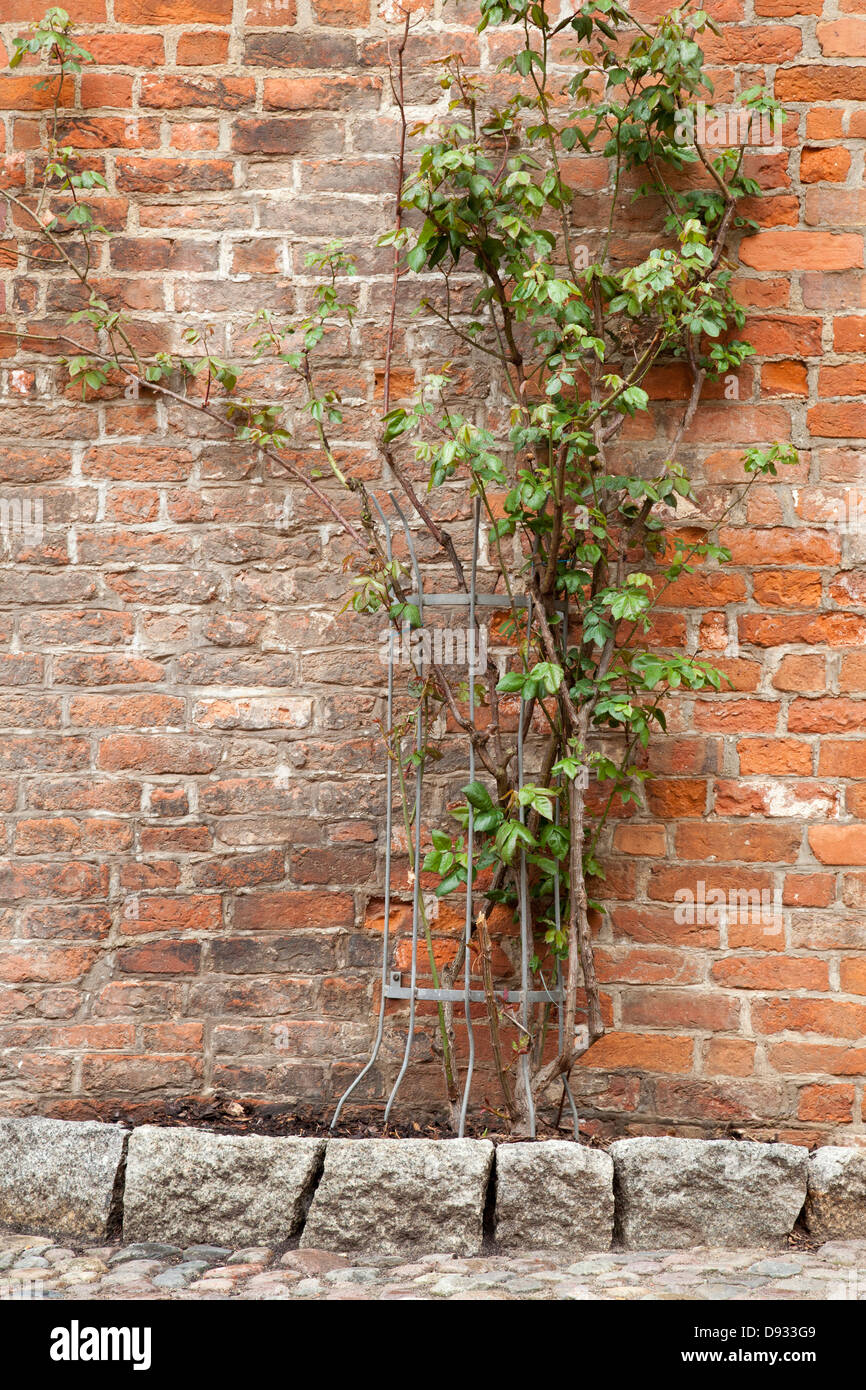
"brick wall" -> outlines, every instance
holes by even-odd
[[[209,1091],[326,1109],[367,1055],[375,1008],[381,919],[383,782],[377,732],[383,686],[367,620],[342,616],[344,542],[307,498],[215,431],[208,437],[179,410],[112,390],[83,405],[37,341],[0,337],[1,497],[43,500],[44,536],[7,535],[0,570],[0,1108],[77,1115]],[[739,376],[739,400],[711,392],[690,433],[689,452],[709,508],[728,506],[746,444],[790,438],[801,452],[798,468],[754,489],[723,531],[734,561],[724,572],[681,580],[658,617],[664,642],[699,641],[734,683],[730,692],[681,699],[671,712],[671,737],[658,747],[646,813],[620,818],[607,843],[609,913],[598,928],[598,963],[611,1030],[580,1065],[576,1098],[599,1132],[742,1127],[781,1135],[862,1134],[866,1020],[866,769],[862,733],[866,635],[863,535],[838,520],[865,492],[866,293],[863,266],[866,27],[862,1],[716,0],[724,34],[708,48],[721,99],[766,77],[791,111],[782,149],[750,159],[766,195],[736,283],[758,355]],[[185,323],[212,324],[215,350],[242,356],[251,309],[305,304],[304,251],[340,234],[359,257],[358,320],[350,339],[333,345],[325,375],[347,398],[340,453],[371,481],[380,476],[362,408],[380,392],[390,257],[371,245],[390,220],[397,124],[385,68],[388,15],[368,0],[73,0],[69,0],[97,62],[69,87],[68,133],[108,179],[99,285],[132,314],[139,343],[176,349]],[[18,259],[14,226],[0,225],[1,324],[49,335],[81,301],[67,276]],[[24,189],[45,132],[45,96],[24,68],[0,78],[0,144],[6,185]],[[459,45],[469,63],[497,59],[507,39],[474,34],[469,0],[438,12],[410,40],[407,94],[415,117],[431,91],[421,63]],[[403,326],[396,347],[404,382],[449,354],[463,369],[464,390],[496,418],[496,391],[430,323]],[[764,890],[776,904],[770,927],[675,909],[679,890]],[[627,446],[649,456],[673,432],[683,381],[670,370],[654,377],[654,436],[636,427]],[[576,232],[598,225],[606,169],[596,157],[570,160]],[[440,1086],[425,1019],[405,1098],[427,1104]],[[41,10],[34,0],[0,0],[0,52]],[[390,1013],[383,1062],[364,1098],[375,1102],[400,1053],[403,1017]],[[445,955],[453,944],[456,918],[445,909],[435,927]]]

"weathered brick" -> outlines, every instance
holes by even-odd
[[[222,923],[221,901],[218,895],[191,894],[174,897],[168,897],[146,894],[139,894],[127,898],[123,908],[122,927],[125,936],[163,931],[211,932],[219,929]]]
[[[617,1032],[605,1035],[580,1057],[579,1066],[610,1069],[631,1068],[652,1072],[688,1072],[691,1068],[694,1044],[690,1037]]]
[[[255,85],[252,79],[199,76],[194,78],[154,76],[144,76],[141,81],[140,100],[141,106],[172,110],[189,107],[200,108],[216,108],[222,111],[234,111],[253,104],[255,96]]]
[[[163,940],[138,946],[121,948],[117,953],[117,965],[119,970],[127,974],[156,975],[187,975],[197,973],[199,967],[201,948],[196,941],[169,941]]]
[[[101,768],[114,771],[134,769],[152,773],[204,773],[212,771],[219,761],[220,753],[214,746],[194,739],[170,735],[158,737],[119,734],[102,738],[99,749],[99,764]]]
[[[343,149],[344,137],[342,125],[336,120],[320,117],[281,117],[267,116],[238,120],[233,127],[233,150],[243,154],[268,154],[288,156],[304,154],[333,154]]]
[[[354,905],[351,895],[344,893],[328,893],[299,890],[282,892],[242,895],[237,899],[234,909],[234,926],[239,929],[280,931],[289,928],[337,927],[350,928],[354,920]]]
[[[866,864],[866,825],[838,826],[813,826],[808,832],[809,846],[821,863],[835,865],[858,864]]]
[[[44,498],[47,534],[0,569],[0,846],[0,1046],[13,1060],[0,1077],[0,1103],[109,1110],[210,1088],[324,1109],[357,1073],[375,1030],[383,914],[381,854],[385,763],[379,736],[383,683],[367,618],[343,614],[347,552],[294,481],[179,407],[114,382],[85,404],[53,367],[68,315],[86,307],[88,290],[17,253],[20,207],[0,233],[0,316],[29,335],[0,337],[0,481]],[[727,103],[769,63],[778,97],[801,108],[783,127],[783,149],[750,151],[744,168],[768,194],[741,205],[760,230],[741,239],[735,283],[757,360],[737,373],[738,400],[723,382],[709,384],[685,440],[693,473],[734,562],[681,575],[661,596],[649,641],[682,652],[698,644],[724,674],[722,689],[666,701],[670,734],[651,743],[642,809],[617,806],[600,849],[607,877],[590,885],[607,910],[594,924],[607,1032],[571,1077],[589,1132],[744,1126],[821,1142],[858,1112],[866,973],[862,697],[866,692],[866,589],[857,540],[838,525],[851,494],[863,488],[866,327],[862,193],[851,156],[866,133],[863,0],[822,16],[820,0],[712,1],[722,31],[707,38],[718,101]],[[328,331],[319,380],[345,397],[337,458],[375,491],[383,478],[365,410],[382,402],[392,252],[372,244],[392,220],[399,130],[387,78],[391,22],[364,0],[154,0],[82,0],[73,13],[97,62],[64,92],[58,133],[112,184],[93,204],[110,232],[92,286],[127,314],[140,351],[181,350],[179,320],[212,324],[211,350],[245,361],[250,317],[261,304],[283,317],[310,308],[303,255],[337,234],[360,258],[351,294],[363,306],[353,334]],[[397,317],[391,399],[410,398],[432,361],[455,359],[454,397],[504,431],[487,371],[427,319],[407,333]],[[24,189],[43,139],[50,97],[27,67],[0,77],[0,146],[9,187]],[[411,31],[404,76],[411,109],[436,95],[428,63],[458,48],[469,67],[482,61],[472,8],[461,4]],[[676,920],[676,890],[701,881],[726,892],[782,892],[781,922]],[[647,378],[655,416],[628,424],[621,437],[644,452],[674,437],[690,387],[688,371],[668,363]],[[598,149],[562,161],[576,228],[604,225],[611,168]],[[431,1115],[440,1103],[431,1004],[420,1003],[418,1051],[404,1094]],[[799,464],[755,484],[733,512],[747,444],[796,439]],[[392,912],[395,965],[408,966],[411,907],[405,846],[396,842]],[[388,1042],[360,1102],[381,1107],[404,1038],[405,1008],[391,1001]],[[463,929],[462,899],[430,907],[437,959],[452,960]],[[497,979],[513,979],[517,936],[510,909],[491,913]],[[633,265],[652,247],[641,207],[627,212],[613,254]],[[242,391],[300,401],[285,373],[249,362]],[[469,512],[455,492],[432,501],[443,521],[463,526]],[[513,34],[495,26],[482,41],[492,64],[513,51]],[[35,18],[28,0],[5,0],[3,20],[21,27]],[[303,428],[287,457],[305,473],[314,463]],[[491,1079],[489,1042],[478,1028],[479,1086]],[[450,746],[440,770],[449,785],[465,774]],[[634,0],[641,22],[657,18],[662,0]],[[507,99],[512,79],[496,75],[496,100]],[[203,399],[203,377],[183,388]]]
[[[741,261],[757,270],[813,269],[836,270],[863,266],[863,235],[800,230],[783,230],[761,231],[744,240],[740,249]]]
[[[232,17],[232,0],[116,0],[115,17],[119,22],[139,25],[192,24],[215,24],[228,23]]]

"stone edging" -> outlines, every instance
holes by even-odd
[[[36,1118],[0,1118],[0,1227],[97,1242],[122,1233],[124,1241],[242,1246],[287,1244],[349,1253],[410,1254],[420,1247],[462,1255],[478,1254],[485,1242],[497,1251],[552,1249],[580,1252],[626,1249],[780,1246],[803,1212],[809,1231],[821,1240],[866,1238],[866,1151],[828,1146],[809,1155],[805,1148],[784,1144],[646,1137],[616,1141],[607,1152],[561,1141],[499,1145],[483,1140],[303,1139],[221,1135],[198,1129],[143,1126],[129,1133],[117,1125]]]

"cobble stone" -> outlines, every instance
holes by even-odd
[[[594,1254],[578,1260],[562,1251],[529,1251],[521,1255],[486,1254],[460,1258],[422,1251],[410,1260],[373,1255],[360,1265],[344,1254],[306,1249],[279,1253],[263,1247],[192,1246],[183,1251],[168,1245],[75,1247],[53,1245],[44,1238],[0,1233],[0,1299],[14,1296],[15,1280],[28,1279],[41,1289],[41,1297],[89,1301],[147,1299],[364,1301],[423,1300],[642,1301],[646,1300],[753,1301],[863,1300],[866,1296],[866,1240],[834,1241],[816,1249],[726,1251],[710,1249]]]

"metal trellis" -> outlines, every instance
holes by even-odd
[[[408,984],[404,984],[401,971],[390,968],[393,822],[393,757],[386,757],[385,875],[380,998],[376,1033],[369,1060],[338,1101],[331,1127],[336,1128],[346,1103],[375,1065],[383,1044],[386,1002],[391,998],[409,1001],[407,1034],[401,1063],[385,1107],[384,1120],[386,1126],[409,1066],[416,1032],[416,1006],[419,1001],[462,1003],[468,1043],[457,1135],[464,1136],[476,1053],[471,1004],[486,1001],[484,990],[471,988],[471,941],[473,925],[473,889],[474,809],[469,805],[466,842],[468,864],[465,899],[463,978],[461,986],[448,989],[418,986],[418,951],[421,915],[421,840],[425,764],[419,759],[415,774],[411,955]],[[479,647],[476,636],[477,610],[527,609],[528,628],[532,619],[532,598],[527,595],[514,596],[477,592],[481,504],[477,498],[474,506],[471,575],[468,593],[425,593],[412,534],[406,518],[395,497],[389,494],[407,543],[416,589],[409,601],[417,606],[422,626],[426,609],[467,609],[468,621],[468,654],[469,721],[474,727],[476,663]],[[520,989],[496,989],[496,999],[505,1006],[518,1005],[520,1024],[529,1034],[531,1005],[548,1003],[557,1006],[559,1046],[564,1036],[564,994],[559,961],[552,985],[537,989],[531,987],[532,936],[526,853],[521,847],[516,875],[520,937]],[[524,786],[524,744],[526,733],[526,704],[521,698],[518,718],[517,741],[518,790]],[[536,1119],[529,1074],[529,1057],[525,1049],[520,1059],[528,1105],[530,1133],[535,1138]],[[394,704],[394,654],[389,652],[386,709],[387,731],[393,730]],[[370,497],[382,524],[388,562],[394,557],[392,527],[375,496]],[[425,747],[424,707],[419,703],[414,734],[416,753]],[[554,881],[554,921],[558,931],[562,923],[559,880]],[[578,1114],[568,1082],[564,1079],[565,1093],[569,1101],[575,1137],[578,1133]],[[468,739],[468,764],[470,781],[475,781],[476,765],[474,743]],[[525,820],[525,808],[518,809],[521,822]]]

